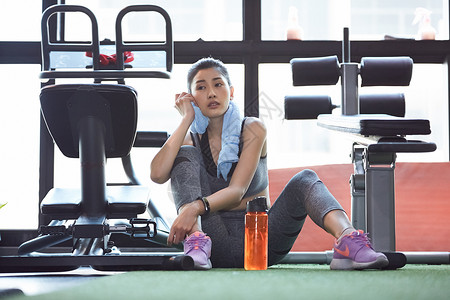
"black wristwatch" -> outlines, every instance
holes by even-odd
[[[204,216],[209,214],[210,212],[210,205],[208,199],[205,197],[200,197],[196,199],[199,200],[203,202],[205,210]]]

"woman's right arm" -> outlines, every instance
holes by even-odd
[[[190,126],[194,119],[195,115],[191,102],[195,102],[194,98],[189,93],[176,94],[175,106],[183,117],[179,125],[173,133],[168,139],[157,154],[156,154],[151,163],[151,171],[150,176],[152,181],[162,184],[166,182],[170,177],[170,173],[175,159],[181,146],[190,142],[190,138],[188,133]]]

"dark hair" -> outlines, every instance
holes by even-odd
[[[229,74],[227,69],[223,62],[217,59],[211,58],[213,57],[209,57],[207,58],[203,58],[194,63],[190,68],[187,74],[187,82],[188,92],[191,93],[191,85],[194,78],[199,71],[205,69],[214,68],[219,71],[221,75],[225,78],[229,86],[231,86],[231,82]]]

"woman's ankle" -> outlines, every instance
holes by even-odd
[[[355,231],[357,230],[353,227],[349,227],[345,229],[341,232],[341,233],[337,240],[338,244],[339,242],[342,238],[343,237],[350,234]]]

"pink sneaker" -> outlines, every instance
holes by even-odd
[[[351,270],[374,269],[380,269],[387,266],[389,262],[387,258],[383,253],[375,252],[371,245],[366,233],[360,230],[358,230],[342,237],[338,244],[335,244],[333,258],[329,267],[334,270]]]
[[[200,231],[196,231],[185,239],[184,244],[184,254],[192,257],[194,261],[194,265],[195,269],[207,270],[213,268],[210,260],[211,250],[212,243],[210,237]]]

